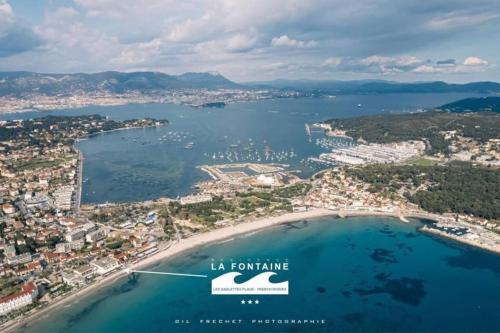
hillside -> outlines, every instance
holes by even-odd
[[[490,96],[491,97],[477,98],[468,98],[446,104],[440,107],[440,109],[447,110],[454,112],[476,112],[483,111],[496,112],[500,112],[500,97]]]
[[[500,201],[498,195],[500,191],[500,170],[481,167],[475,167],[467,163],[456,163],[443,166],[387,165],[371,165],[358,168],[352,168],[347,171],[349,175],[370,184],[371,191],[376,192],[388,191],[394,194],[403,193],[409,201],[416,204],[424,210],[439,214],[448,213],[469,214],[490,219],[500,219]]]
[[[218,89],[223,88],[237,88],[242,87],[219,74],[207,73],[188,73],[177,76],[156,72],[134,72],[128,73],[108,71],[90,74],[81,73],[69,74],[45,74],[30,72],[0,72],[0,96],[25,96],[31,94],[42,94],[50,96],[61,95],[75,95],[83,93],[114,93],[137,92],[143,93],[151,91],[196,88]]]
[[[400,114],[386,114],[370,116],[365,116],[343,119],[332,119],[327,121],[333,128],[344,131],[347,135],[356,139],[363,139],[368,142],[379,143],[386,143],[410,140],[420,140],[424,139],[430,143],[429,154],[442,153],[448,153],[449,143],[440,132],[445,131],[456,131],[463,136],[475,139],[480,142],[485,142],[491,139],[500,137],[500,114],[489,112],[466,114],[442,111],[428,111],[427,112]]]

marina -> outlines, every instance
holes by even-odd
[[[76,145],[84,155],[83,167],[85,171],[81,200],[82,204],[148,200],[161,197],[175,198],[192,192],[196,183],[209,180],[210,176],[195,166],[230,163],[280,163],[290,165],[289,170],[298,170],[301,178],[306,178],[325,168],[325,164],[309,160],[344,144],[349,145],[348,138],[333,136],[317,125],[328,119],[397,111],[403,109],[410,111],[441,104],[461,98],[461,94],[389,94],[384,96],[376,95],[351,96],[346,95],[325,99],[316,98],[267,100],[230,104],[221,109],[203,109],[171,104],[136,104],[102,107],[95,106],[73,109],[5,115],[5,119],[31,118],[43,115],[69,115],[102,114],[116,120],[143,118],[169,119],[169,126],[130,130],[94,135],[89,139],[79,141]],[[305,130],[305,123],[310,125],[310,137]],[[190,142],[194,143],[191,148],[185,148]],[[267,110],[280,111],[272,114]],[[357,109],[359,103],[364,106]],[[334,142],[322,141],[330,139]]]

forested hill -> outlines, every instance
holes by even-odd
[[[410,140],[420,140],[424,139],[429,142],[431,147],[428,153],[435,154],[440,152],[447,153],[449,144],[440,132],[447,131],[456,131],[463,136],[472,138],[480,142],[485,142],[491,139],[500,137],[500,114],[491,112],[465,113],[458,113],[442,111],[429,111],[425,112],[398,114],[386,114],[340,119],[332,119],[327,121],[334,129],[343,130],[345,134],[356,139],[363,139],[368,142],[375,143],[386,143]]]
[[[447,213],[469,214],[490,219],[500,220],[500,201],[498,195],[500,191],[500,170],[481,167],[475,167],[467,163],[457,163],[445,166],[387,165],[372,165],[349,169],[347,174],[371,185],[371,191],[378,192],[387,191],[391,193],[403,193],[408,200],[418,205],[424,210],[440,214]]]
[[[500,113],[500,96],[489,96],[491,97],[473,98],[468,98],[446,104],[439,108],[443,110],[448,110],[454,112],[479,112],[484,111],[495,112]]]

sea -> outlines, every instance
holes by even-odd
[[[207,278],[173,276],[138,273],[122,279],[54,312],[48,316],[32,322],[19,332],[34,333],[77,332],[81,333],[138,332],[499,332],[500,258],[496,255],[421,233],[419,229],[425,221],[413,220],[406,224],[397,219],[374,217],[359,217],[344,219],[327,218],[300,221],[278,226],[249,235],[195,249],[148,268],[151,271],[207,275]],[[211,269],[212,262],[218,263],[221,259],[230,262],[280,261],[288,263],[288,271],[280,272],[273,278],[276,282],[289,281],[289,295],[211,295],[211,280],[222,273]],[[319,321],[320,324],[289,323],[293,321]],[[252,304],[241,304],[242,300],[252,300]],[[238,323],[219,323],[222,319]]]
[[[351,144],[341,139],[325,138],[323,131],[311,129],[310,136],[304,126],[329,119],[388,113],[412,112],[441,105],[463,98],[480,95],[456,94],[393,94],[371,95],[341,95],[334,98],[302,98],[274,99],[230,104],[224,108],[199,108],[170,104],[132,104],[120,106],[94,106],[64,110],[19,113],[2,115],[0,119],[24,119],[46,115],[67,115],[100,114],[118,120],[151,117],[170,120],[168,126],[111,132],[97,135],[87,140],[80,141],[77,145],[84,155],[84,171],[82,203],[96,203],[141,201],[165,197],[173,198],[191,193],[196,182],[211,179],[197,167],[205,164],[250,163],[276,163],[288,165],[288,170],[295,171],[299,177],[308,177],[327,166],[309,162],[308,158],[315,157],[336,147]]]
[[[30,323],[18,331],[27,332],[343,332],[500,332],[498,316],[500,309],[500,256],[420,232],[420,227],[429,221],[413,220],[406,224],[397,219],[377,217],[359,217],[346,219],[324,218],[294,222],[194,249],[147,268],[151,271],[204,275],[208,277],[173,276],[145,273],[134,273]],[[304,125],[329,119],[386,113],[413,112],[474,95],[454,94],[386,94],[341,96],[330,98],[279,99],[237,103],[221,108],[197,108],[168,104],[134,104],[119,106],[92,106],[83,108],[2,115],[0,119],[24,119],[51,114],[64,115],[101,114],[117,120],[148,117],[169,119],[169,126],[127,130],[95,135],[77,144],[84,156],[83,203],[127,202],[181,196],[191,192],[196,182],[210,178],[199,169],[199,165],[249,162],[285,164],[299,176],[306,177],[325,167],[308,162],[308,157],[315,157],[333,147],[352,144],[346,140],[331,141],[320,131],[307,132]],[[271,282],[289,281],[289,295],[211,295],[211,280],[223,273],[211,269],[213,262],[287,262],[290,270],[277,272]]]

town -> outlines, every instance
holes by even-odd
[[[102,132],[140,127],[163,126],[169,124],[167,120],[144,119],[119,122],[97,115],[72,117],[50,117],[21,121],[4,121],[0,123],[0,191],[1,195],[0,230],[0,317],[2,323],[36,311],[98,283],[115,274],[196,236],[215,230],[250,224],[258,219],[319,211],[342,217],[369,215],[393,216],[406,223],[410,217],[431,220],[421,230],[500,253],[500,226],[497,213],[489,211],[486,203],[471,214],[449,212],[449,208],[428,206],[420,191],[433,190],[433,179],[424,177],[440,172],[447,172],[452,167],[436,165],[449,162],[426,155],[426,144],[422,141],[407,141],[385,144],[351,143],[346,147],[334,147],[319,158],[330,166],[309,179],[301,179],[288,169],[288,165],[273,163],[235,163],[198,166],[212,179],[196,183],[195,193],[178,198],[161,198],[143,202],[92,204],[80,204],[83,157],[75,147],[76,141]],[[473,169],[457,165],[452,173],[463,172],[464,179],[485,178],[497,169]],[[422,160],[433,159],[433,165],[422,166]],[[326,129],[330,137],[343,134]],[[461,144],[462,150],[468,146]]]
[[[100,92],[78,93],[72,94],[68,97],[60,96],[54,96],[36,93],[26,94],[22,97],[12,96],[0,96],[0,113],[20,112],[36,110],[48,110],[76,108],[92,105],[101,105],[106,106],[132,104],[157,103],[165,103],[178,104],[195,107],[209,107],[213,105],[222,105],[245,101],[251,101],[275,98],[289,98],[305,96],[305,93],[294,91],[262,90],[258,89],[212,89],[200,88],[198,89],[181,89],[154,91],[143,93],[134,91],[123,93]]]
[[[105,274],[120,264],[113,258],[99,256],[100,251],[89,250],[108,235],[108,230],[78,214],[80,207],[80,196],[82,176],[82,156],[74,146],[75,141],[101,132],[138,127],[163,126],[169,122],[162,120],[145,119],[118,122],[96,115],[76,117],[56,117],[52,116],[33,120],[5,121],[0,122],[0,206],[0,272],[2,296],[0,300],[0,313],[2,321],[16,314],[17,310],[28,305],[28,309],[39,301],[45,302],[67,291],[67,285],[84,282],[89,274]],[[87,260],[89,265],[82,265]],[[36,276],[35,283],[31,280]]]

